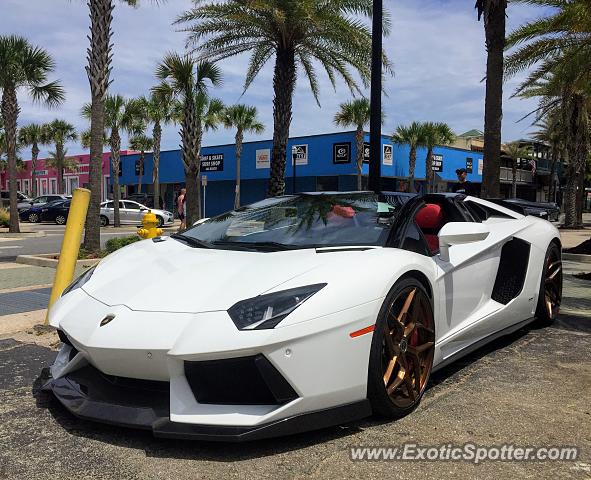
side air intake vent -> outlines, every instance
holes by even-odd
[[[491,298],[500,303],[506,305],[520,294],[523,288],[528,267],[531,247],[529,243],[519,239],[514,239],[503,245],[499,267],[494,286]]]

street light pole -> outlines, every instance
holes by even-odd
[[[371,90],[370,129],[370,153],[369,176],[369,189],[378,193],[381,189],[380,181],[381,173],[381,151],[382,103],[382,52],[383,16],[383,0],[373,0],[372,38]]]

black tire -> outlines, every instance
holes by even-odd
[[[561,249],[554,241],[548,248],[545,256],[536,311],[536,323],[542,327],[550,326],[556,319],[559,313],[560,306],[562,299],[562,285],[563,281]]]
[[[161,216],[157,216],[157,227],[161,229],[164,224],[164,220]]]
[[[109,221],[107,217],[103,215],[101,215],[100,218],[100,225],[101,227],[105,227],[109,225]]]
[[[368,398],[375,414],[391,419],[403,417],[413,411],[420,402],[428,383],[433,363],[435,332],[432,300],[420,281],[410,276],[397,282],[386,298],[379,314],[373,336],[370,353],[368,377]],[[389,367],[385,368],[385,361],[387,357],[386,334],[387,327],[391,338],[395,329],[389,329],[400,313],[388,316],[390,311],[401,312],[399,308],[400,302],[405,303],[414,289],[408,316],[402,323],[407,321],[406,326],[410,325],[413,321],[422,328],[415,328],[419,333],[411,333],[405,340],[404,347],[402,341],[397,345],[398,357],[404,357],[404,361],[413,373],[409,375],[411,384],[415,386],[412,399],[405,374],[402,383],[389,394],[386,387],[391,388],[396,381],[389,383],[394,370],[390,370],[390,375],[386,381],[387,371]],[[412,366],[414,362],[411,355],[411,349],[422,348],[417,341],[413,342],[413,335],[424,337],[419,340],[432,345],[421,354],[421,361],[425,360],[425,365],[420,365],[418,379]],[[402,402],[395,403],[396,392],[403,393],[405,389],[408,397],[406,405]],[[399,377],[403,370],[399,360],[397,364]],[[430,323],[429,328],[425,328],[424,323]],[[394,358],[389,360],[394,363]],[[428,321],[424,320],[429,317]]]
[[[40,218],[39,214],[31,213],[28,217],[28,221],[31,223],[38,223],[40,222]]]
[[[67,221],[67,218],[63,215],[57,215],[55,219],[55,223],[58,225],[65,225]]]

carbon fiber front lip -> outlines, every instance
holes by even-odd
[[[123,394],[114,399],[104,398],[92,398],[83,392],[80,384],[67,376],[57,379],[51,379],[42,389],[52,391],[54,395],[66,409],[79,418],[106,424],[151,431],[155,437],[177,439],[229,442],[243,442],[283,436],[315,430],[359,420],[372,414],[368,399],[362,401],[333,408],[290,417],[267,424],[249,427],[237,426],[221,426],[186,424],[169,421],[169,406],[158,402],[152,405],[146,402],[142,405]]]

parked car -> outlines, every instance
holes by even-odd
[[[71,204],[71,200],[65,199],[61,200],[57,200],[49,203],[41,207],[41,222],[54,222],[59,225],[65,225],[67,221],[68,216]]]
[[[0,208],[9,208],[10,203],[9,196],[9,191],[4,191],[0,191]],[[21,208],[21,204],[25,204],[32,201],[30,197],[23,193],[19,191],[17,193],[18,206],[19,210]]]
[[[158,220],[158,227],[172,225],[174,222],[174,217],[171,212],[155,209],[150,209],[146,206],[134,201],[128,200],[121,200],[119,204],[121,224],[134,225],[141,225],[144,215],[149,211],[155,214]],[[106,226],[114,222],[114,201],[109,201],[101,204],[100,217],[102,227]]]
[[[83,419],[149,430],[159,437],[201,440],[245,441],[297,433],[358,420],[374,413],[393,420],[408,414],[419,404],[432,373],[491,341],[522,328],[536,318],[539,326],[551,324],[557,317],[562,299],[562,268],[559,232],[553,224],[471,196],[436,194],[413,197],[403,202],[397,193],[349,193],[312,193],[269,199],[211,219],[181,234],[133,244],[110,256],[73,282],[49,310],[49,324],[56,329],[62,344],[43,390],[50,391],[71,413]],[[478,388],[465,383],[457,388]],[[485,213],[474,218],[472,210]]]
[[[20,220],[24,222],[39,223],[43,221],[55,221],[59,224],[65,224],[65,220],[67,219],[67,212],[64,218],[60,218],[64,215],[59,215],[53,216],[53,213],[57,212],[54,207],[63,205],[67,201],[68,205],[67,209],[69,210],[69,200],[63,198],[59,198],[48,203],[36,206],[33,206],[28,209],[20,211],[19,214]],[[57,216],[61,216],[58,221]]]
[[[560,213],[560,209],[556,203],[550,202],[534,202],[518,198],[512,198],[508,199],[494,199],[490,201],[499,204],[525,215],[530,215],[554,222],[559,221]]]
[[[33,207],[40,207],[56,200],[63,200],[67,198],[65,195],[57,194],[52,194],[48,195],[42,195],[37,197],[33,199],[28,199],[27,201],[19,202],[18,206],[19,212],[22,210],[27,210]]]

